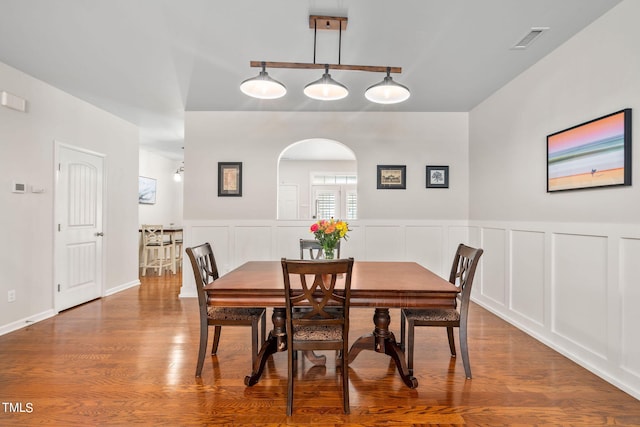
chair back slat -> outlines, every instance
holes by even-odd
[[[162,245],[166,244],[164,230],[162,225],[154,225],[146,224],[141,226],[143,238],[143,244],[147,246],[150,245]]]
[[[470,298],[471,290],[478,262],[483,253],[483,249],[479,248],[472,248],[461,243],[458,247],[453,262],[449,281],[460,289],[462,305],[468,305]]]
[[[194,274],[200,307],[206,309],[207,297],[204,287],[219,278],[219,274],[212,248],[209,243],[205,243],[185,250],[190,260]]]
[[[287,315],[291,314],[291,308],[303,308],[292,322],[296,324],[333,324],[345,322],[348,316],[353,258],[334,260],[292,260],[282,259],[282,264],[285,288],[285,295],[287,307]],[[341,307],[343,311],[333,310],[329,308]]]

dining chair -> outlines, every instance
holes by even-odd
[[[142,234],[143,257],[142,268],[142,276],[145,276],[148,268],[156,269],[160,276],[164,268],[172,269],[173,265],[173,256],[175,247],[169,236],[166,236],[162,225],[152,225],[146,224],[141,226]]]
[[[283,271],[286,305],[286,324],[288,355],[288,374],[287,415],[291,415],[293,410],[294,378],[295,374],[294,355],[296,351],[331,350],[341,350],[344,355],[348,354],[349,312],[353,258],[332,260],[292,260],[283,258],[281,262]],[[342,375],[343,409],[346,414],[350,413],[347,357],[342,357],[339,364]],[[295,310],[296,307],[305,307],[309,310]],[[331,310],[330,307],[340,307],[342,310]]]
[[[309,260],[324,259],[324,253],[323,248],[319,241],[314,239],[300,239],[300,259],[305,259],[305,253],[309,252]],[[338,241],[336,245],[336,253],[338,260],[340,257],[340,241]],[[341,357],[342,353],[340,350],[336,350],[336,356],[337,358]],[[296,308],[296,310],[303,310],[306,308]],[[337,310],[340,308],[332,307],[333,310]]]
[[[402,342],[407,344],[407,366],[410,374],[413,374],[414,350],[414,327],[427,326],[446,327],[450,350],[452,357],[456,356],[453,328],[457,327],[459,331],[459,338],[466,378],[471,379],[472,377],[468,352],[467,335],[467,324],[471,290],[478,261],[483,253],[483,249],[469,247],[461,243],[456,250],[450,274],[449,281],[460,289],[460,306],[453,308],[442,308],[420,309],[409,308],[401,310],[401,332]],[[405,323],[409,338],[405,341]]]
[[[259,345],[265,341],[266,327],[266,308],[247,308],[221,307],[211,306],[207,304],[208,297],[204,287],[218,279],[219,275],[214,255],[210,243],[205,243],[198,246],[187,248],[186,252],[190,260],[194,275],[197,289],[200,319],[200,341],[196,371],[196,378],[201,376],[208,340],[208,332],[209,326],[214,326],[214,336],[211,355],[215,355],[217,352],[222,326],[251,326],[252,330],[251,342],[252,360],[252,367],[257,357]],[[258,343],[258,326],[259,322],[261,330],[261,341]]]
[[[317,240],[313,239],[300,239],[300,259],[305,259],[305,254],[307,250],[310,258],[307,259],[320,259],[324,258],[324,255],[322,246]],[[340,258],[340,239],[336,245],[336,254],[337,258]]]

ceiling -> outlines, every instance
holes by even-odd
[[[184,141],[184,111],[468,111],[621,1],[617,0],[225,0],[0,0],[0,61],[140,126],[141,147],[151,148],[171,158],[181,158]],[[240,82],[257,74],[259,69],[248,66],[250,61],[313,62],[315,32],[308,27],[310,14],[349,17],[340,45],[337,31],[319,31],[316,40],[316,63],[337,63],[339,49],[342,64],[392,66],[402,67],[402,73],[391,76],[411,89],[411,98],[402,104],[384,105],[368,103],[363,94],[367,87],[382,80],[383,74],[355,71],[330,71],[332,76],[350,89],[350,95],[344,100],[325,102],[308,99],[302,93],[303,86],[321,76],[321,70],[268,69],[269,75],[287,85],[288,93],[284,98],[268,101],[250,98],[239,91]],[[550,28],[524,51],[511,48],[534,27]]]

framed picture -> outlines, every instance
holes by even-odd
[[[156,204],[156,179],[140,176],[139,177],[139,204]]]
[[[426,166],[426,188],[449,188],[449,166]]]
[[[406,189],[406,165],[377,165],[377,189]]]
[[[242,197],[242,162],[218,162],[218,196],[238,197]]]
[[[547,136],[547,192],[552,192],[600,187],[621,186],[631,186],[631,109],[625,109],[620,111],[604,116]]]

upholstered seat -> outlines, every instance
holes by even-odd
[[[222,321],[225,320],[242,320],[251,317],[257,316],[261,316],[264,311],[264,308],[235,308],[223,307],[207,306],[207,312],[208,316]]]
[[[342,327],[338,325],[334,326],[325,325],[327,326],[320,326],[308,327],[304,326],[294,327],[293,332],[293,340],[322,340],[326,341],[331,340],[342,340]]]
[[[410,317],[416,321],[435,321],[456,322],[460,320],[460,314],[457,310],[437,309],[405,309],[404,312],[406,317]]]

